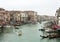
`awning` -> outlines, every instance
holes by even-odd
[[[52,28],[60,28],[60,26],[56,25],[53,25]]]

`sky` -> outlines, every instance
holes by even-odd
[[[30,10],[35,11],[40,15],[47,15],[54,16],[56,12],[56,11],[60,6],[60,0],[0,0],[0,8],[3,8],[7,10],[23,10],[21,11]]]

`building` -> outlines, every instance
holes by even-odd
[[[37,21],[37,12],[31,11],[24,11],[24,13],[28,15],[28,20],[27,21],[32,23],[36,23]]]
[[[21,22],[26,23],[28,22],[28,16],[24,11],[20,13],[21,15]]]
[[[5,24],[9,22],[10,20],[10,15],[9,14],[5,9],[1,8],[0,9],[0,24]]]
[[[17,24],[24,23],[36,23],[37,21],[37,12],[33,11],[21,11],[11,10],[11,11],[3,9],[4,8],[0,8],[0,19],[1,25],[4,20],[5,24],[13,24],[17,23],[15,24],[19,23]]]
[[[60,8],[56,10],[56,14],[55,15],[57,19],[57,24],[60,25]]]
[[[52,16],[44,15],[37,15],[37,19],[39,23],[40,21],[40,23],[44,21],[55,21],[56,23],[57,19],[56,16]]]

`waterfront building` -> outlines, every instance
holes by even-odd
[[[0,8],[0,19],[1,25],[3,20],[5,23],[5,24],[9,24],[22,23],[36,23],[37,21],[37,12],[33,11],[22,11],[10,10],[6,10],[2,8]]]
[[[6,12],[8,11],[2,8],[0,8],[0,24],[5,24],[9,22],[10,20],[10,16],[8,12]]]
[[[55,15],[57,19],[57,24],[60,25],[60,8],[58,9],[57,10]]]
[[[24,11],[28,16],[28,20],[27,21],[31,23],[36,23],[37,21],[37,12],[33,11]]]

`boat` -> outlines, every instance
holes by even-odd
[[[3,27],[9,28],[12,26],[8,25],[6,26]]]
[[[39,31],[45,31],[45,29],[39,29]]]

